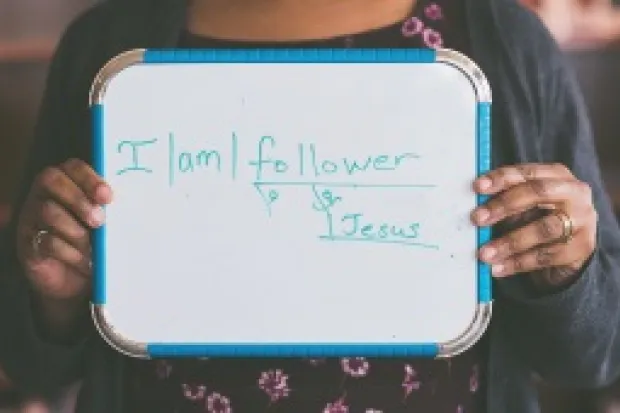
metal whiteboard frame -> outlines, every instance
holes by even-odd
[[[195,63],[389,63],[446,64],[457,68],[471,82],[477,98],[477,175],[482,175],[490,170],[491,144],[491,109],[492,97],[490,85],[480,68],[468,57],[456,51],[447,49],[326,49],[194,50],[180,50],[134,49],[121,54],[110,60],[99,72],[92,83],[89,100],[92,116],[94,159],[94,168],[100,175],[104,176],[104,160],[100,149],[104,140],[103,121],[103,111],[107,87],[114,77],[125,69],[137,64],[178,63],[188,64]],[[134,342],[120,335],[108,320],[105,305],[105,226],[95,230],[93,238],[93,296],[91,304],[91,314],[98,332],[107,343],[118,351],[130,357],[146,358],[182,356],[188,357],[215,356],[286,356],[414,356],[436,358],[449,358],[462,353],[471,347],[483,336],[490,322],[492,312],[491,275],[490,267],[483,262],[478,262],[478,306],[468,329],[459,336],[448,342],[428,344],[367,345],[343,344],[292,345],[240,344],[154,344]],[[476,230],[477,246],[482,246],[490,240],[491,230],[488,226]],[[476,198],[478,206],[486,202],[487,197],[480,195]]]

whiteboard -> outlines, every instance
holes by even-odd
[[[470,221],[470,212],[482,201],[472,190],[472,180],[489,169],[491,91],[483,74],[470,59],[452,50],[133,50],[116,57],[101,69],[90,90],[96,171],[113,187],[114,201],[106,209],[106,224],[94,233],[93,318],[100,333],[115,349],[134,357],[207,356],[336,356],[341,355],[450,357],[471,347],[484,333],[491,315],[491,280],[489,268],[476,259],[477,248],[489,240],[489,228],[477,229]]]

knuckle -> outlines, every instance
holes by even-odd
[[[562,231],[562,223],[554,215],[550,215],[535,222],[534,227],[535,227],[537,236],[542,240],[548,241],[556,238],[561,235]]]
[[[543,180],[531,180],[529,183],[529,187],[532,192],[538,197],[546,197],[548,194],[550,189],[549,188],[548,184]]]
[[[536,263],[538,267],[544,268],[548,267],[553,263],[554,255],[552,251],[548,248],[544,247],[540,248],[536,251]]]
[[[562,163],[556,162],[551,165],[552,169],[556,171],[558,174],[567,175],[565,174],[570,174],[570,171],[567,166]]]
[[[517,256],[512,259],[512,268],[513,266],[515,272],[522,272],[525,267],[525,265],[524,258],[521,256]]]
[[[509,174],[508,169],[508,167],[501,167],[492,172],[493,177],[492,177],[494,181],[497,180],[495,181],[503,182]]]
[[[42,187],[49,189],[56,188],[62,182],[63,174],[58,168],[54,167],[48,167],[39,174],[37,178],[37,183]]]
[[[73,239],[78,240],[86,239],[88,236],[88,231],[82,226],[76,223],[72,223],[72,225],[69,225],[67,229],[66,228],[67,234],[68,236]]]
[[[537,174],[536,173],[536,169],[534,166],[530,165],[518,165],[517,170],[521,176],[524,180],[528,180],[535,179]]]
[[[577,185],[579,193],[580,193],[582,197],[587,199],[589,202],[592,198],[592,190],[591,186],[587,183],[582,181],[578,181]]]
[[[497,196],[493,198],[487,203],[487,207],[493,216],[494,215],[495,215],[504,211],[505,211],[506,207],[506,202],[505,195],[503,194]]]
[[[76,158],[71,158],[63,163],[63,169],[64,169],[69,172],[74,173],[78,172],[82,169],[83,165],[83,161],[80,160]]]
[[[521,242],[520,241],[519,237],[515,233],[511,233],[505,237],[505,246],[506,250],[510,253],[514,253],[518,251],[519,251]]]
[[[41,202],[40,207],[40,214],[41,218],[46,224],[50,225],[57,221],[59,214],[59,207],[51,200],[48,199]]]

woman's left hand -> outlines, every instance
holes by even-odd
[[[596,246],[597,224],[597,213],[593,204],[591,190],[588,184],[580,181],[565,166],[557,164],[523,164],[521,165],[501,167],[477,179],[474,184],[475,192],[492,196],[488,202],[474,210],[472,217],[475,224],[481,226],[491,226],[523,215],[534,210],[544,210],[549,211],[541,217],[490,242],[480,249],[480,259],[491,265],[493,276],[504,277],[519,273],[534,272],[551,268],[557,268],[563,279],[574,277],[590,258]]]

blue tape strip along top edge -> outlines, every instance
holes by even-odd
[[[432,63],[436,61],[436,51],[432,49],[254,49],[238,49],[233,50],[217,49],[147,49],[143,58],[144,63],[323,63],[364,63],[383,62]]]
[[[480,102],[477,108],[478,123],[477,127],[478,139],[477,147],[478,151],[478,157],[477,161],[478,167],[478,176],[482,175],[490,171],[491,167],[491,103],[487,102]],[[480,261],[478,264],[478,286],[479,302],[484,303],[489,303],[492,299],[492,283],[491,270],[489,265]],[[482,227],[478,229],[478,245],[479,247],[487,243],[491,240],[491,227]],[[478,195],[478,205],[484,204],[487,200],[489,196]]]
[[[105,276],[106,272],[104,255],[105,241],[105,225],[93,231],[93,244],[92,248],[93,254],[93,269],[92,292],[92,303],[98,305],[105,304],[106,299],[105,284]],[[103,126],[103,115],[104,109],[102,104],[96,104],[91,107],[93,142],[93,165],[96,173],[101,176],[105,176],[103,142],[104,133]]]
[[[351,357],[355,356],[380,357],[419,357],[432,358],[436,357],[439,351],[439,345],[433,344],[396,344],[392,345],[384,344],[357,344],[353,345],[339,344],[297,344],[293,345],[237,344],[236,343],[207,345],[197,344],[158,344],[154,343],[147,346],[147,353],[151,358],[172,357]]]

